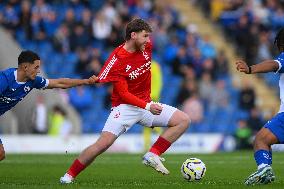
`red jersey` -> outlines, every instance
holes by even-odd
[[[151,70],[152,46],[150,42],[146,46],[144,51],[138,51],[131,53],[127,51],[123,48],[124,44],[121,45],[114,50],[105,63],[103,67],[98,76],[99,80],[97,81],[101,83],[108,82],[113,82],[113,91],[111,99],[112,101],[112,106],[117,106],[121,104],[128,104],[140,107],[145,108],[146,104],[151,101],[150,95],[151,91]]]

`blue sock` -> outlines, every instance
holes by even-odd
[[[255,160],[258,166],[262,164],[264,164],[271,165],[272,163],[272,153],[271,151],[263,150],[259,150],[255,152],[254,155]]]

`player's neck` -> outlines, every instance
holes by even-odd
[[[22,70],[18,68],[16,74],[17,72],[17,76],[16,81],[21,82],[26,82],[28,80],[25,76],[25,74]]]
[[[130,53],[134,53],[136,50],[137,52],[137,50],[133,42],[129,40],[130,41],[126,41],[123,47],[126,51]]]

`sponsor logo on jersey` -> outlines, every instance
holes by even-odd
[[[127,65],[126,70],[127,73],[131,68],[131,66],[129,65]]]
[[[8,104],[13,102],[14,101],[18,100],[16,99],[15,99],[7,97],[0,97],[0,102]]]
[[[148,62],[144,64],[138,68],[134,70],[131,72],[130,72],[129,76],[130,80],[136,79],[137,78],[144,73],[149,70],[150,70],[151,66],[151,61],[148,61]]]
[[[26,86],[25,85],[24,90],[26,93],[30,91],[32,89],[28,86]]]

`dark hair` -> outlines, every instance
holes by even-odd
[[[131,33],[134,32],[140,32],[144,30],[147,32],[152,32],[152,29],[150,25],[142,19],[135,19],[131,21],[127,24],[126,28],[125,39],[127,40],[131,39]]]
[[[24,51],[22,51],[19,56],[18,59],[18,65],[22,64],[23,63],[28,63],[33,64],[35,60],[40,60],[40,57],[35,52],[28,50]]]
[[[281,28],[278,32],[275,38],[274,43],[275,44],[277,45],[278,49],[279,51],[282,46],[284,50],[284,28]]]

